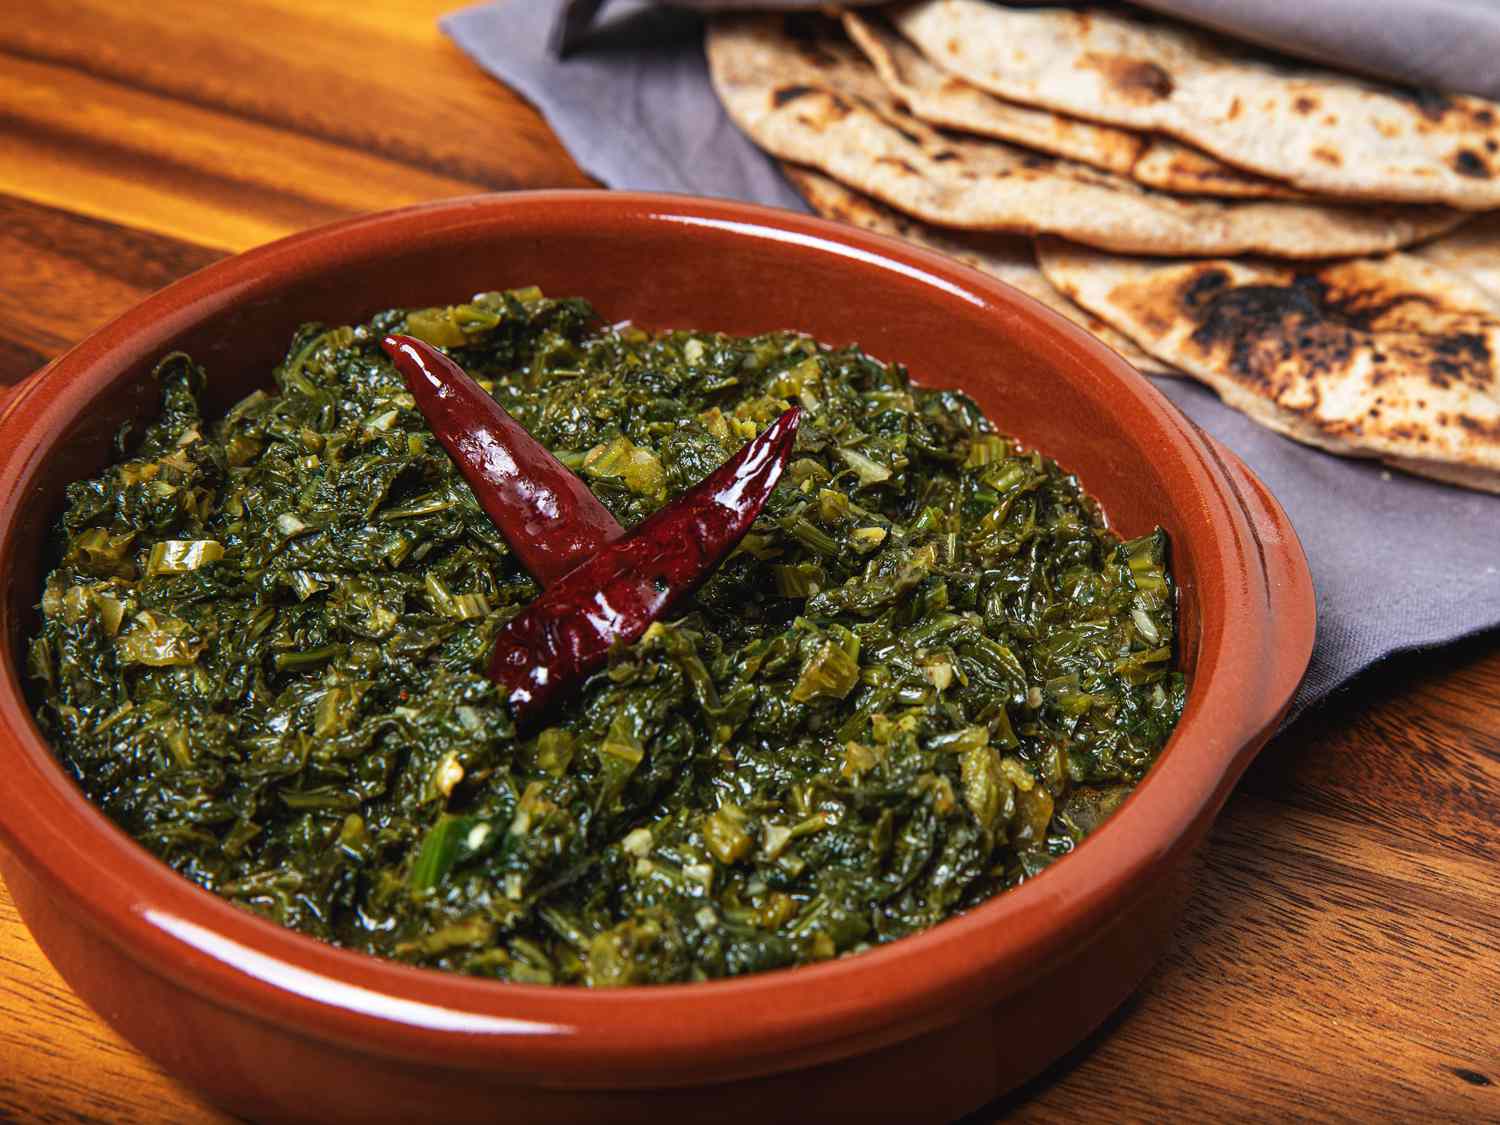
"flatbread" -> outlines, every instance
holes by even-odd
[[[1241,198],[1306,199],[1310,196],[1287,185],[1229,165],[1171,139],[1098,124],[1001,99],[936,66],[877,18],[845,11],[842,23],[851,40],[862,50],[892,94],[915,116],[929,123],[1018,144],[1132,178],[1141,183],[1169,192]]]
[[[899,238],[952,257],[1017,288],[1094,335],[1138,370],[1169,374],[1168,365],[1140,349],[1132,341],[1062,295],[1046,279],[1037,266],[1033,241],[1023,236],[980,232],[951,232],[913,220],[817,172],[792,165],[782,165],[789,179],[818,214],[874,232]]]
[[[1330,202],[1326,199],[1264,176],[1229,165],[1208,154],[1168,137],[1157,135],[1152,137],[1130,171],[1130,176],[1140,184],[1175,193],[1245,199],[1275,199]]]
[[[1371,199],[1442,203],[1474,210],[1500,207],[1500,105],[1474,97],[1417,93],[1285,60],[1184,25],[1111,9],[1015,8],[973,0],[924,0],[897,7],[890,15],[897,29],[940,67],[1001,97],[1118,126],[1168,133],[1231,164],[1319,193]]]
[[[843,39],[796,37],[787,30],[785,16],[724,17],[712,23],[707,40],[711,77],[731,118],[762,147],[783,160],[814,167],[909,214],[938,225],[1028,233],[1053,233],[1119,252],[1218,255],[1254,252],[1294,258],[1374,253],[1393,249],[1452,227],[1462,216],[1445,208],[1327,206],[1274,201],[1225,202],[1167,196],[1108,173],[996,141],[969,139],[939,132],[900,109],[863,56]]]
[[[1113,256],[1053,239],[1039,242],[1039,261],[1047,276],[1062,292],[1134,339],[1141,347],[1213,387],[1228,404],[1287,436],[1345,456],[1376,457],[1411,472],[1500,493],[1500,303],[1464,278],[1409,254],[1308,265],[1250,259],[1187,262]]]
[[[1044,110],[1005,101],[939,69],[905,41],[874,20],[845,11],[842,23],[850,38],[866,56],[887,88],[916,116],[928,123],[1007,141],[1127,176],[1149,142],[1138,132],[1099,125]]]
[[[1496,299],[1500,301],[1500,213],[1475,216],[1450,233],[1419,247],[1414,253],[1426,260],[1464,275]]]

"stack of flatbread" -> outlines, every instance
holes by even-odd
[[[1500,492],[1500,105],[1475,98],[1407,90],[1309,66],[1132,9],[1016,6],[991,0],[920,0],[825,17],[773,15],[722,17],[709,29],[708,54],[714,85],[735,123],[785,166],[793,182],[817,212],[942,251],[1016,286],[1090,330],[1142,370],[1189,375],[1212,386],[1226,402],[1286,435],[1342,455],[1369,457],[1439,480]]]

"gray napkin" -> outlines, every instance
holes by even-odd
[[[1500,499],[1412,478],[1371,464],[1336,458],[1277,436],[1221,404],[1214,394],[1192,382],[1163,378],[1154,382],[1187,415],[1241,456],[1286,507],[1307,552],[1318,595],[1319,637],[1310,668],[1292,706],[1294,716],[1391,653],[1440,645],[1500,624]],[[612,4],[605,26],[592,32],[586,48],[560,63],[546,47],[564,0],[505,0],[448,16],[441,26],[477,63],[535,103],[583,169],[610,187],[663,190],[732,198],[808,210],[777,170],[726,118],[710,86],[701,45],[701,18],[687,11]]]
[[[1188,0],[1134,0],[1142,6],[1305,59],[1421,87],[1500,98],[1500,67],[1494,62],[1500,45],[1500,0]],[[585,43],[601,12],[617,10],[606,0],[566,0],[555,42],[569,51]],[[827,0],[657,0],[665,5],[703,10],[827,8]],[[857,6],[886,0],[840,0],[841,6]]]
[[[1146,7],[1313,61],[1426,88],[1500,98],[1500,0],[1136,0]]]

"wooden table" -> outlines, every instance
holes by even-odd
[[[1208,845],[1205,867],[1173,952],[1109,1025],[1032,1085],[975,1115],[979,1120],[1500,1119],[1500,638],[1490,636],[1431,655],[1395,660],[1269,746],[1232,798]],[[25,0],[0,21],[0,382],[16,381],[151,291],[221,256],[324,221],[405,203],[484,190],[589,185],[535,112],[453,49],[435,27],[446,0],[356,4],[341,0],[168,0],[122,5],[110,0]],[[219,1115],[127,1046],[76,999],[41,956],[0,888],[0,1120],[210,1121]]]

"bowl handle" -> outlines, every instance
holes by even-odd
[[[1269,610],[1269,640],[1276,659],[1270,661],[1271,675],[1265,697],[1273,705],[1263,717],[1262,736],[1269,736],[1279,725],[1290,706],[1311,658],[1316,632],[1316,594],[1303,548],[1286,512],[1262,482],[1233,451],[1195,425],[1209,451],[1224,472],[1249,525],[1264,572]]]

